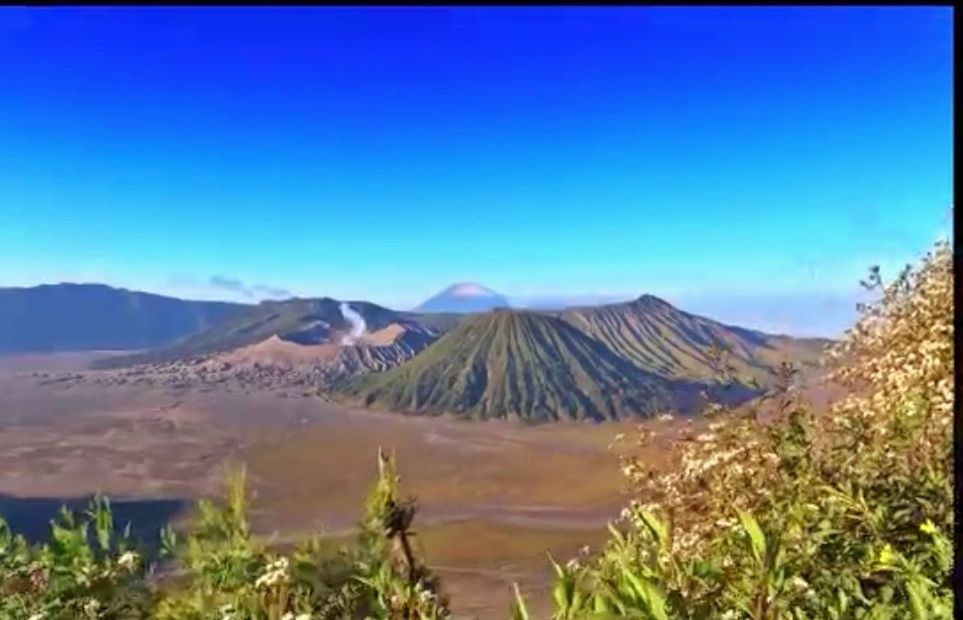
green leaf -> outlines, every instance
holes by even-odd
[[[593,611],[598,614],[611,614],[613,610],[607,599],[603,593],[597,591],[592,598],[592,603]]]
[[[837,608],[841,616],[846,614],[848,610],[849,606],[849,598],[843,589],[839,588],[837,591],[837,602],[838,606]]]
[[[88,516],[93,520],[94,528],[98,544],[103,551],[109,550],[111,536],[113,529],[113,522],[109,499],[98,493],[91,502],[90,506],[87,512]]]
[[[878,595],[880,600],[888,605],[892,601],[894,593],[892,586],[888,585],[884,585],[879,589],[879,593]]]
[[[662,591],[653,583],[647,579],[642,581],[646,588],[646,598],[648,602],[649,611],[654,620],[668,620],[668,616],[666,610],[666,600]]]
[[[914,581],[910,581],[906,583],[906,589],[914,619],[917,620],[925,620],[928,616],[923,601],[923,596],[919,589],[918,584]]]
[[[555,561],[551,554],[547,554],[550,562],[556,574],[559,579],[563,579],[565,577],[565,573],[561,566]]]
[[[653,514],[644,510],[640,516],[643,522],[647,528],[653,535],[660,548],[664,549],[667,548],[669,541],[669,533],[667,527]]]
[[[890,544],[886,543],[879,552],[877,560],[878,564],[882,566],[892,566],[897,558],[897,555]]]
[[[610,522],[607,527],[611,535],[613,540],[617,543],[623,543],[625,539],[622,533]]]
[[[560,578],[556,583],[553,589],[553,597],[557,610],[563,614],[567,614],[569,610],[569,596],[567,580],[564,578]]]
[[[666,600],[664,595],[660,588],[648,578],[634,574],[631,568],[622,566],[622,574],[631,585],[634,592],[634,598],[644,604],[647,612],[656,620],[669,620],[666,611]]]
[[[167,557],[171,557],[175,554],[177,546],[177,535],[173,528],[169,525],[165,525],[160,531],[160,535],[161,555]]]
[[[739,518],[743,528],[749,537],[751,550],[753,557],[760,566],[763,565],[767,550],[766,540],[761,528],[756,520],[751,514],[741,511],[739,511]]]
[[[524,598],[519,589],[518,584],[513,582],[514,598],[512,610],[512,616],[513,620],[530,620],[530,616]]]
[[[573,583],[571,601],[571,612],[580,612],[584,602],[584,595],[582,591]]]

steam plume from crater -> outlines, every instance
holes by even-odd
[[[349,346],[354,344],[366,331],[366,323],[362,315],[351,308],[349,304],[342,302],[339,307],[341,313],[345,320],[349,322],[352,326],[349,334],[342,337],[341,346]]]

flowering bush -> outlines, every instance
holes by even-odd
[[[828,356],[831,376],[848,388],[849,396],[835,404],[827,415],[818,415],[797,395],[791,367],[785,366],[776,393],[778,416],[766,422],[754,409],[740,415],[713,409],[705,432],[683,437],[674,466],[658,470],[642,459],[627,457],[622,466],[636,497],[622,513],[621,527],[611,526],[611,540],[595,560],[556,568],[555,618],[583,617],[592,612],[647,618],[801,619],[806,618],[952,618],[951,562],[952,530],[953,291],[952,253],[947,243],[939,243],[917,269],[906,269],[895,283],[884,287],[875,269],[867,285],[882,292],[879,303],[865,308],[858,324]],[[516,618],[528,617],[520,597],[515,608]],[[642,445],[652,440],[653,431],[646,428],[638,439]]]
[[[5,522],[0,518],[0,618],[40,620],[50,618],[116,618],[143,617],[149,608],[150,594],[144,583],[145,567],[126,531],[120,536],[115,532],[108,499],[98,496],[92,502],[84,518],[79,520],[66,510],[52,523],[50,541],[42,546],[30,547],[22,537],[13,534]]]
[[[251,537],[246,516],[244,470],[232,474],[225,506],[201,500],[192,525],[182,538],[168,528],[162,532],[162,564],[145,563],[127,535],[115,536],[108,500],[97,497],[81,521],[64,511],[59,521],[53,524],[50,543],[31,547],[0,520],[0,618],[15,620],[139,619],[180,620],[306,620],[378,617],[433,620],[447,616],[447,608],[430,573],[412,553],[407,541],[415,507],[397,499],[398,480],[391,460],[379,454],[379,478],[366,504],[358,544],[334,551],[317,538],[308,539],[287,556],[273,552]]]

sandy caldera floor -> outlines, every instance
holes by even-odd
[[[315,531],[340,537],[351,530],[375,474],[377,449],[396,453],[404,491],[416,497],[421,508],[414,527],[427,561],[438,571],[458,617],[503,618],[508,612],[513,581],[532,596],[533,611],[547,611],[550,574],[547,552],[562,560],[574,556],[583,545],[597,546],[604,538],[605,526],[623,504],[617,460],[607,447],[618,432],[632,433],[632,424],[559,424],[535,426],[489,422],[480,423],[349,410],[296,394],[215,390],[178,391],[158,386],[101,386],[85,380],[53,381],[35,373],[39,370],[69,372],[82,368],[90,358],[79,355],[0,359],[0,495],[10,501],[34,498],[71,498],[102,490],[115,498],[146,500],[189,500],[220,492],[225,465],[233,462],[246,464],[252,496],[252,518],[257,532],[284,542]]]

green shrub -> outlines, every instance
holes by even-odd
[[[145,618],[150,607],[151,596],[145,580],[146,570],[142,558],[126,531],[119,537],[115,531],[109,501],[99,495],[91,503],[86,513],[79,519],[65,509],[51,525],[51,534],[48,544],[30,547],[22,536],[15,535],[0,517],[0,618],[39,620],[45,618]]]
[[[180,535],[168,527],[162,533],[162,563],[145,564],[127,535],[116,536],[108,501],[98,496],[82,519],[77,519],[66,510],[52,526],[50,542],[32,547],[0,521],[0,618],[7,620],[74,620],[79,618],[185,620],[303,620],[380,617],[432,620],[448,616],[446,602],[438,596],[435,579],[411,550],[407,541],[415,511],[413,503],[400,501],[393,461],[379,453],[379,475],[365,507],[357,543],[337,550],[318,538],[307,539],[288,554],[275,553],[252,537],[247,520],[244,470],[236,470],[230,477],[225,505],[202,500],[186,533]]]
[[[950,438],[953,406],[953,291],[952,254],[947,244],[939,244],[918,269],[905,271],[896,282],[884,289],[876,271],[869,284],[882,290],[881,302],[865,309],[860,322],[830,354],[833,377],[847,387],[850,396],[835,404],[827,415],[817,415],[796,393],[788,371],[778,397],[778,415],[766,422],[754,409],[742,415],[716,411],[706,433],[682,440],[677,467],[657,470],[641,459],[628,457],[622,468],[636,494],[601,554],[584,564],[576,560],[556,569],[555,618],[572,618],[603,614],[642,618],[731,619],[952,618],[953,593],[951,587],[953,446]],[[520,597],[515,608],[516,618],[528,617]],[[653,431],[644,430],[639,442],[650,442]]]

